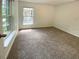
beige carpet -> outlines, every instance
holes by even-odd
[[[21,30],[18,35],[16,39],[12,48],[8,57],[8,59],[79,59],[79,38],[71,35],[55,28],[43,28],[39,29],[31,29]]]

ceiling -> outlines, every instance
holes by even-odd
[[[71,2],[78,1],[76,0],[19,0],[21,1],[25,1],[34,3],[38,3],[49,4],[58,5],[59,4]]]

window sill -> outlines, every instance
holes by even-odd
[[[12,40],[12,39],[14,36],[16,32],[17,31],[14,31],[7,36],[9,37],[4,38],[4,47],[8,47],[8,46]]]

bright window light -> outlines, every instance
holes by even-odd
[[[33,13],[34,9],[32,8],[23,8],[23,25],[32,25],[33,23],[33,17],[34,13],[33,15],[34,11]]]

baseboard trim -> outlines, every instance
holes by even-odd
[[[55,26],[52,26],[55,28],[64,32],[76,37],[79,38],[79,36],[75,34],[71,33],[67,31],[65,31]]]
[[[46,28],[55,28],[66,33],[74,36],[79,38],[79,36],[71,33],[63,30],[57,27],[53,26],[48,26],[50,27],[42,27],[30,28],[23,28],[19,29],[19,31],[29,29],[35,29]]]
[[[28,28],[20,28],[19,31],[22,30],[31,29],[35,29],[46,28],[51,28],[53,26],[48,26],[50,27],[40,27]]]

